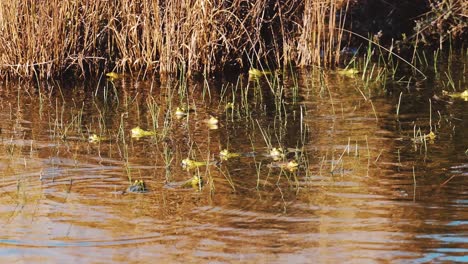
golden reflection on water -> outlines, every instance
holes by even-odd
[[[1,126],[0,185],[1,258],[9,261],[42,262],[147,262],[157,260],[161,262],[289,262],[300,263],[410,261],[438,251],[434,244],[443,243],[429,235],[442,232],[450,237],[460,226],[447,226],[447,219],[460,220],[467,200],[459,197],[464,191],[453,186],[466,186],[458,177],[444,188],[435,188],[433,178],[446,168],[418,162],[420,155],[399,138],[409,136],[410,125],[394,119],[395,105],[378,87],[365,88],[359,79],[333,75],[325,76],[326,90],[312,75],[302,74],[300,78],[299,104],[294,104],[289,91],[284,94],[283,110],[276,108],[270,89],[252,82],[243,90],[233,85],[212,83],[209,95],[200,83],[187,83],[188,98],[175,93],[176,82],[166,82],[150,90],[152,83],[121,80],[99,86],[55,88],[51,91],[29,89],[30,93],[15,93],[16,86],[2,88],[0,115],[4,120]],[[299,148],[300,168],[296,171],[288,171],[269,166],[268,143],[273,147]],[[158,132],[157,136],[131,140],[130,129],[137,126]],[[131,182],[142,179],[150,191],[142,194],[124,192]],[[180,187],[194,175],[200,175],[206,183],[201,190]],[[182,168],[181,162],[185,158],[211,163],[189,171]],[[197,110],[180,119],[170,114],[182,103]],[[243,155],[219,163],[219,151],[226,148]],[[214,114],[220,121],[218,130],[211,130],[202,122]],[[435,197],[447,200],[433,209],[429,198],[435,189]],[[87,137],[93,133],[108,137],[105,141],[90,143]],[[435,174],[423,179],[425,166],[435,166]],[[225,103],[235,101],[233,111],[224,108]],[[412,168],[419,165],[417,186]],[[434,145],[434,153],[445,152],[442,146]],[[430,150],[424,154],[426,159],[437,158]],[[450,247],[461,247],[456,239]],[[462,250],[451,255],[458,256],[466,252]],[[467,175],[463,170],[452,175]],[[447,163],[447,153],[440,162]],[[452,206],[461,202],[460,208]]]

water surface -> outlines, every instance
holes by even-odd
[[[219,80],[210,82],[138,81],[131,78],[111,81],[101,80],[99,84],[41,84],[40,88],[21,83],[3,83],[0,92],[1,141],[0,168],[0,259],[11,262],[101,263],[160,262],[307,263],[386,263],[468,262],[468,222],[467,101],[446,98],[434,100],[447,86],[437,78],[407,83],[392,81],[367,83],[358,76],[342,76],[331,71],[322,73],[304,71],[285,74],[277,84],[269,77],[249,81],[246,75],[233,82]],[[290,152],[284,160],[298,160],[299,168],[294,171],[277,168],[268,153],[271,147],[297,149],[296,153]],[[180,164],[186,158],[217,161],[214,165],[186,171]],[[158,132],[157,136],[132,140],[130,130],[137,126]],[[135,179],[143,179],[149,191],[141,194],[124,192]],[[205,183],[201,190],[180,186],[195,174],[203,176]],[[195,111],[178,120],[173,112],[179,105],[190,105]],[[243,156],[220,162],[219,151],[226,148]],[[427,134],[432,130],[438,136],[433,140],[417,140],[415,133]],[[212,129],[204,122],[212,114],[219,119],[218,129]],[[110,139],[100,142],[89,142],[88,137],[94,133]],[[234,109],[224,108],[229,101],[233,103]],[[467,84],[461,76],[459,84]],[[401,104],[396,115],[401,92]]]

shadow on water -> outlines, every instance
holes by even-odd
[[[0,93],[1,138],[0,175],[1,258],[5,260],[33,262],[119,262],[159,260],[165,262],[183,261],[268,262],[376,262],[385,261],[410,263],[467,261],[467,166],[466,101],[447,98],[443,101],[429,100],[446,88],[439,82],[412,83],[386,82],[367,83],[357,76],[344,76],[331,72],[303,72],[249,79],[244,75],[234,82],[192,82],[181,79],[152,82],[127,79],[103,81],[99,84],[64,87],[54,84],[38,89],[10,83],[2,87]],[[136,180],[143,180],[149,192],[135,194],[124,190]],[[155,136],[132,138],[130,130],[137,126],[148,131],[157,131]],[[185,169],[180,165],[186,158],[209,163]],[[202,177],[203,186],[191,186],[184,183],[195,175]],[[237,154],[223,161],[219,153],[223,148]],[[206,123],[212,114],[220,121],[215,127]],[[283,148],[283,154],[276,161],[272,148]],[[175,115],[176,107],[193,109],[179,116]],[[298,168],[288,168],[288,161],[298,161]],[[89,136],[94,134],[101,140],[89,142]],[[436,139],[425,137],[434,130]]]

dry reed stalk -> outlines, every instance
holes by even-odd
[[[196,72],[212,73],[221,70],[228,64],[236,64],[240,69],[273,63],[278,66],[291,62],[304,66],[314,64],[329,65],[339,59],[339,49],[342,33],[343,15],[338,15],[343,1],[329,0],[308,0],[304,2],[289,0],[263,0],[255,1],[233,0],[229,1],[215,0],[183,0],[89,1],[79,0],[57,1],[12,0],[0,2],[0,76],[49,78],[70,71],[83,75],[87,73],[98,74],[103,70],[128,71],[145,71],[165,73],[174,73],[182,69],[189,74]]]
[[[301,66],[316,65],[322,65],[327,66],[339,60],[339,54],[341,41],[343,33],[344,17],[342,9],[344,8],[345,13],[350,1],[320,0],[322,1],[310,0],[306,0],[304,6],[304,12],[302,26],[302,33],[299,40],[297,49],[298,53],[297,63]]]
[[[0,72],[3,76],[8,75],[30,77],[35,76],[39,78],[49,78],[56,74],[65,71],[69,65],[75,65],[83,69],[86,61],[93,61],[101,58],[97,54],[96,39],[99,35],[101,29],[92,23],[99,21],[100,11],[104,10],[102,2],[86,5],[82,4],[78,1],[64,1],[52,0],[45,3],[31,0],[27,1],[14,0],[0,2],[0,46]]]

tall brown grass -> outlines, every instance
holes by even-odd
[[[323,63],[328,64],[339,60],[341,39],[343,35],[343,28],[345,20],[345,12],[348,7],[349,1],[322,1],[306,0],[304,8],[303,25],[298,47],[299,56],[298,61],[299,65],[307,65]],[[338,9],[343,7],[345,9]]]
[[[119,0],[97,1],[73,0],[64,1],[52,0],[10,0],[0,2],[0,76],[50,78],[69,71],[79,74],[98,74],[104,70],[126,71],[137,74],[149,72],[171,73],[183,70],[189,74],[196,72],[208,74],[221,70],[228,65],[240,68],[274,65],[278,67],[287,63],[294,63],[301,66],[314,65],[329,65],[339,59],[340,41],[343,33],[344,15],[348,0],[307,0],[303,1],[285,0],[260,0],[256,1],[234,0],[143,0],[129,1]]]

